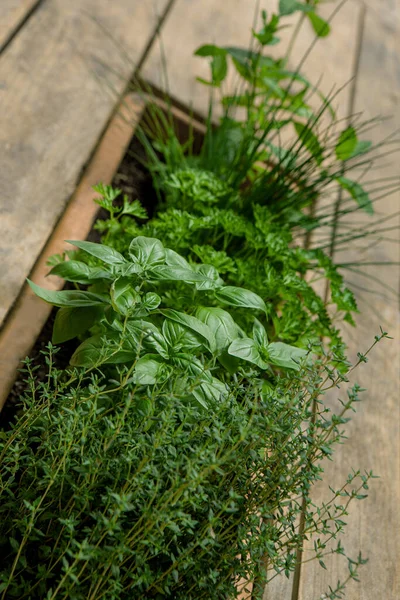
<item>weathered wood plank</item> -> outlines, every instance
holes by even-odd
[[[156,0],[150,3],[116,0],[110,4],[107,0],[47,0],[40,5],[34,14],[0,57],[0,175],[1,187],[0,210],[0,324],[12,304],[75,187],[82,168],[88,159],[115,105],[117,95],[121,93],[134,68],[153,33],[158,17],[167,4],[167,0]]]
[[[335,487],[342,482],[351,468],[371,469],[381,477],[372,484],[369,498],[354,506],[348,519],[348,532],[343,541],[347,552],[356,557],[360,549],[369,559],[368,565],[360,570],[361,584],[350,582],[347,596],[353,600],[373,600],[380,598],[395,600],[400,597],[400,518],[398,508],[400,504],[400,424],[399,399],[400,395],[399,374],[400,357],[399,348],[400,328],[397,298],[390,294],[385,300],[361,291],[357,296],[362,311],[357,330],[345,331],[353,361],[357,351],[364,351],[370,344],[381,326],[394,337],[394,341],[383,341],[373,352],[368,363],[355,376],[368,390],[348,431],[348,441],[338,450],[333,462],[326,465],[326,480]],[[365,120],[380,115],[393,115],[392,120],[381,123],[370,135],[376,143],[400,128],[400,49],[399,4],[389,0],[385,4],[392,9],[392,18],[388,19],[388,13],[375,4],[367,14],[359,76],[357,82],[356,111],[363,111]],[[346,579],[347,565],[336,556],[326,559],[327,571],[314,564],[303,565],[299,600],[319,599],[330,583]],[[363,260],[373,262],[399,261],[399,229],[389,233],[394,242],[384,241],[377,246],[371,245],[363,254]],[[399,290],[399,266],[369,266],[364,272]],[[398,156],[384,157],[367,178],[399,177]],[[400,195],[397,191],[375,205],[380,216],[391,215],[400,209]],[[375,291],[387,293],[382,285],[354,273],[348,273],[353,282]],[[317,500],[328,497],[326,486],[321,485],[315,496]],[[345,261],[361,257],[347,251],[339,255]],[[400,225],[398,217],[394,217],[390,225]]]
[[[0,4],[0,52],[26,17],[34,8],[38,4],[40,0],[2,0]]]

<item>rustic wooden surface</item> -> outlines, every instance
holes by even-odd
[[[39,2],[41,0],[1,0],[0,5],[0,51],[8,41],[24,20]]]
[[[146,3],[127,0],[67,0],[43,0],[29,20],[0,56],[0,177],[1,185],[0,208],[0,325],[9,310],[75,187],[82,169],[89,157],[116,103],[116,95],[122,92],[154,31],[158,17],[167,4],[167,0]],[[122,54],[121,49],[126,49],[129,60]]]
[[[399,402],[399,313],[395,294],[388,299],[359,292],[357,296],[362,312],[357,329],[345,332],[352,358],[369,346],[380,325],[395,337],[395,341],[385,341],[373,351],[368,367],[359,371],[360,380],[369,390],[349,430],[347,443],[337,451],[334,462],[326,464],[326,481],[315,489],[315,502],[326,499],[327,485],[342,483],[352,467],[372,470],[382,477],[372,485],[369,499],[353,507],[344,544],[351,555],[357,556],[360,550],[371,559],[369,565],[361,569],[361,584],[350,582],[347,597],[351,600],[396,600],[400,597],[399,576],[400,569],[399,464],[400,419]],[[375,0],[369,0],[358,75],[354,80],[358,32],[362,7],[358,0],[350,0],[333,19],[331,36],[318,42],[305,62],[303,71],[316,83],[321,76],[320,86],[326,94],[345,86],[335,103],[341,117],[348,116],[351,93],[355,94],[354,112],[362,111],[364,119],[385,115],[396,115],[394,120],[382,123],[367,137],[377,142],[399,127],[400,57],[399,4],[397,0],[385,0],[378,5]],[[163,27],[160,48],[154,45],[141,73],[156,86],[167,90],[174,97],[205,115],[210,90],[194,81],[196,76],[208,78],[208,61],[192,56],[194,49],[205,43],[247,46],[256,2],[244,3],[240,0],[227,0],[222,4],[211,0],[178,0]],[[325,572],[316,562],[302,566],[299,593],[292,596],[292,582],[283,577],[276,578],[266,589],[264,600],[319,600],[330,585],[346,578],[347,564],[335,556],[326,560],[329,569]],[[399,230],[390,233],[392,241],[375,246],[362,256],[342,251],[338,256],[341,262],[353,260],[378,261],[399,261]],[[363,270],[398,290],[399,271],[397,266],[371,266]],[[304,28],[296,43],[292,55],[293,67],[302,58],[313,39],[310,29]],[[398,158],[393,157],[376,164],[373,177],[399,176]],[[399,192],[395,193],[375,205],[380,216],[391,214],[400,209]],[[348,278],[362,286],[382,293],[382,287],[364,276],[348,272]],[[330,3],[323,7],[324,16],[329,15],[336,6]],[[262,7],[270,10],[276,6],[276,2],[261,2]],[[168,57],[167,78],[164,71],[162,54]],[[290,36],[290,31],[283,31],[282,37]]]

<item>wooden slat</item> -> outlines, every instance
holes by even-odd
[[[360,570],[361,583],[350,582],[347,597],[353,600],[395,600],[400,597],[400,475],[400,421],[399,400],[400,396],[399,373],[400,360],[399,351],[400,330],[398,300],[393,294],[384,299],[361,291],[357,295],[361,312],[357,330],[345,331],[353,361],[357,351],[364,351],[370,344],[381,326],[394,337],[393,341],[383,341],[371,354],[368,365],[362,367],[356,377],[368,390],[348,430],[348,440],[337,452],[333,462],[326,465],[326,480],[335,487],[342,482],[351,468],[371,469],[381,477],[372,484],[369,498],[353,506],[348,523],[348,532],[343,541],[347,551],[355,557],[360,550],[370,559],[368,565]],[[377,142],[400,128],[400,48],[399,5],[388,0],[380,5],[368,10],[364,34],[359,76],[357,82],[356,111],[363,111],[365,120],[380,115],[393,115],[392,119],[381,124],[368,136]],[[347,567],[343,560],[334,556],[326,560],[327,571],[312,563],[303,567],[299,600],[319,599],[330,583],[346,579]],[[368,249],[363,256],[364,261],[399,261],[399,229],[386,234],[398,242],[384,242]],[[399,266],[372,266],[368,270],[368,274],[399,290]],[[375,179],[391,176],[399,177],[398,155],[384,158],[366,178]],[[381,216],[393,214],[400,209],[400,193],[395,192],[375,206]],[[381,293],[387,293],[383,286],[350,272],[352,282]],[[327,486],[321,485],[315,497],[317,501],[327,497]],[[340,260],[355,260],[355,251],[340,254]],[[393,10],[390,22],[384,4]],[[390,225],[400,226],[398,217],[394,217]]]
[[[149,2],[133,2],[129,0],[54,0],[45,0],[39,7],[1,56],[0,61],[0,281],[0,324],[12,304],[75,187],[80,174],[110,116],[118,94],[122,92],[128,79],[153,33],[158,17],[167,4],[167,0]],[[123,54],[124,49],[129,60]]]
[[[27,16],[39,2],[41,0],[1,0],[0,5],[0,52],[5,45]]]

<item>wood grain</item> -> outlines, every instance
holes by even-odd
[[[26,17],[39,2],[41,0],[1,0],[0,5],[0,52]]]
[[[117,100],[154,31],[158,16],[167,4],[166,0],[160,0],[149,3],[115,0],[111,3],[106,0],[45,0],[0,57],[0,177],[1,183],[0,216],[0,324],[10,308],[74,189],[80,174],[109,118]]]
[[[398,302],[395,293],[389,293],[382,285],[391,285],[396,292],[399,288],[399,266],[372,265],[363,269],[365,275],[349,272],[348,280],[376,293],[358,291],[357,297],[361,311],[357,329],[345,332],[353,361],[357,351],[366,350],[381,326],[394,337],[393,341],[383,341],[373,352],[368,363],[355,376],[368,390],[348,430],[348,440],[337,452],[332,463],[326,464],[326,481],[337,487],[351,468],[371,469],[381,477],[372,484],[369,498],[353,506],[348,521],[348,530],[343,542],[347,552],[356,557],[360,549],[369,559],[368,565],[360,570],[361,584],[350,582],[347,597],[353,600],[397,600],[400,596],[400,518],[398,508],[400,504],[400,414],[399,403],[400,393],[399,376],[400,356],[399,350],[400,328]],[[365,29],[359,76],[357,82],[356,111],[363,111],[363,118],[368,119],[381,115],[393,115],[392,119],[378,124],[367,136],[376,143],[400,128],[400,30],[394,18],[389,24],[386,18],[380,18],[374,10],[368,10]],[[347,573],[346,563],[335,556],[326,561],[327,571],[312,563],[303,566],[299,600],[316,599],[339,579],[344,580]],[[399,229],[390,232],[391,241],[383,241],[377,246],[370,244],[358,257],[355,250],[341,253],[340,260],[362,260],[373,262],[399,261]],[[381,149],[381,159],[364,179],[377,179],[391,176],[399,178],[398,155],[384,156],[385,149]],[[393,214],[400,209],[400,193],[396,191],[375,204],[379,217]],[[321,485],[314,496],[317,501],[327,497],[327,485]],[[392,217],[391,226],[400,226],[398,217]],[[369,280],[368,275],[382,281]],[[384,298],[375,294],[386,294]],[[383,17],[386,11],[379,11]]]

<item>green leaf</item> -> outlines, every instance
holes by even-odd
[[[129,247],[129,254],[133,261],[138,264],[144,269],[165,263],[166,253],[162,243],[157,239],[143,236],[139,236],[133,239]]]
[[[111,304],[115,311],[125,316],[129,314],[137,303],[141,300],[140,294],[133,289],[131,279],[123,277],[118,277],[113,283],[110,290]]]
[[[259,41],[261,45],[274,45],[280,41],[279,38],[274,35],[277,32],[280,19],[278,15],[273,15],[268,23],[267,17],[267,13],[263,9],[262,16],[263,26],[261,30],[257,32],[253,30],[252,32],[254,37]]]
[[[54,344],[58,344],[70,340],[91,328],[95,322],[99,320],[104,313],[103,309],[97,306],[92,306],[90,307],[81,307],[77,308],[73,307],[65,307],[58,310],[53,327],[52,342]]]
[[[95,335],[85,340],[75,351],[70,360],[71,365],[77,367],[84,367],[88,368],[97,366],[101,363],[114,364],[132,362],[136,359],[137,353],[133,350],[126,348],[119,349],[117,345],[113,351],[111,343],[118,344],[120,341],[119,333],[107,332],[107,338],[100,334]]]
[[[57,264],[50,271],[49,275],[54,275],[62,278],[68,281],[84,284],[88,284],[97,279],[110,279],[112,276],[110,272],[103,269],[90,267],[85,263],[73,260],[69,260]]]
[[[206,282],[207,278],[191,269],[187,269],[179,267],[175,267],[167,265],[160,265],[162,266],[153,267],[147,275],[153,279],[164,281],[181,281],[190,284],[194,284],[200,282]]]
[[[130,202],[127,196],[124,196],[124,203],[122,212],[119,214],[124,215],[130,215],[142,219],[147,219],[148,215],[146,210],[137,199],[132,202]]]
[[[166,247],[165,252],[165,259],[166,265],[170,266],[183,268],[189,270],[193,270],[191,266],[187,260],[178,253]]]
[[[368,214],[373,215],[374,211],[373,205],[368,194],[360,184],[354,181],[344,177],[337,177],[336,179],[343,189],[347,191],[360,207]]]
[[[169,357],[169,350],[166,341],[156,325],[148,321],[140,320],[128,321],[126,327],[129,334],[127,341],[131,347],[136,348],[137,352],[138,352],[141,346],[150,351],[156,352],[166,359]]]
[[[226,56],[221,54],[222,55],[215,56],[212,60],[211,65],[212,81],[215,86],[219,86],[225,78],[227,74],[228,69]]]
[[[160,310],[160,313],[167,318],[172,320],[192,330],[206,340],[210,351],[214,352],[216,348],[216,344],[215,337],[213,333],[209,327],[197,318],[175,310],[171,309]]]
[[[69,240],[65,240],[69,243],[77,247],[91,255],[99,259],[105,263],[109,265],[121,265],[127,262],[123,256],[118,252],[112,248],[107,246],[103,244],[98,244],[90,242],[85,241]]]
[[[220,277],[217,269],[211,265],[201,264],[196,269],[197,273],[204,277],[203,281],[196,283],[196,289],[200,291],[202,290],[215,289],[220,287],[224,285],[223,281]]]
[[[299,122],[294,122],[294,126],[297,134],[299,138],[302,143],[309,151],[319,165],[322,163],[323,155],[323,151],[317,137],[309,127]]]
[[[152,311],[156,309],[157,309],[161,302],[161,298],[158,294],[151,292],[147,292],[144,296],[142,300],[143,307],[147,310]]]
[[[299,362],[307,355],[307,350],[296,347],[280,342],[275,342],[268,345],[267,349],[268,355],[268,360],[275,365],[296,370],[300,370]]]
[[[228,312],[220,308],[210,307],[199,307],[196,313],[196,317],[206,324],[214,334],[216,342],[216,348],[218,352],[222,352],[223,350],[227,349],[232,341],[239,337],[240,333],[240,329]]]
[[[221,354],[219,354],[217,358],[219,363],[231,374],[235,374],[238,370],[240,363],[239,359],[229,354],[227,350],[223,350]]]
[[[354,158],[367,152],[368,152],[372,145],[372,142],[368,141],[358,141],[354,150],[350,158]]]
[[[28,283],[35,294],[43,300],[55,306],[62,307],[77,307],[98,306],[107,304],[110,301],[105,297],[91,292],[76,290],[78,291],[53,291],[42,288],[28,279]]]
[[[226,54],[226,50],[222,48],[215,45],[210,44],[206,44],[198,48],[194,53],[195,56],[208,57],[213,57]]]
[[[192,394],[196,399],[204,408],[208,409],[210,404],[214,404],[221,401],[221,399],[227,396],[227,390],[225,385],[220,381],[214,377],[211,377],[201,382],[197,387],[193,389]]]
[[[153,355],[145,355],[137,361],[134,372],[133,377],[133,382],[139,385],[152,385],[156,384],[159,380],[160,376],[162,372],[163,363],[159,360],[155,359]]]
[[[223,303],[234,306],[252,308],[266,312],[266,306],[262,298],[253,292],[246,289],[232,286],[226,286],[215,291],[215,295],[216,299]]]
[[[70,365],[77,367],[91,367],[99,363],[104,359],[105,355],[104,349],[105,345],[101,335],[95,335],[85,340],[75,351],[70,360]]]
[[[177,367],[185,373],[197,378],[204,376],[205,368],[202,362],[192,354],[182,352],[175,355],[171,360],[174,366]]]
[[[194,351],[201,349],[203,346],[203,341],[201,337],[191,329],[176,322],[168,319],[166,319],[163,324],[162,331],[164,337],[169,346],[176,352],[189,350]]]
[[[319,15],[312,11],[306,13],[317,36],[320,37],[325,37],[329,35],[331,29],[329,24],[322,18]]]
[[[350,126],[345,130],[341,133],[338,142],[335,148],[336,155],[338,159],[343,161],[348,160],[352,156],[357,145],[357,136],[356,132],[354,128]]]
[[[311,7],[301,3],[297,0],[280,0],[279,5],[279,12],[281,16],[284,16],[292,14],[297,11],[308,12],[312,10]]]
[[[257,344],[259,346],[265,348],[268,346],[268,339],[266,331],[264,327],[259,320],[255,319],[254,321],[253,330],[253,338]]]
[[[212,82],[203,81],[203,83],[210,83],[218,87],[225,78],[227,74],[227,65],[226,52],[224,49],[214,45],[209,44],[198,48],[194,54],[197,56],[208,57],[212,58],[211,64]]]
[[[228,353],[233,356],[252,363],[256,365],[262,369],[267,369],[268,365],[262,358],[257,345],[255,341],[250,338],[241,338],[233,341],[230,345],[228,349]]]
[[[127,349],[122,349],[112,353],[109,357],[105,359],[105,364],[117,364],[132,363],[136,360],[137,356],[137,352]]]

